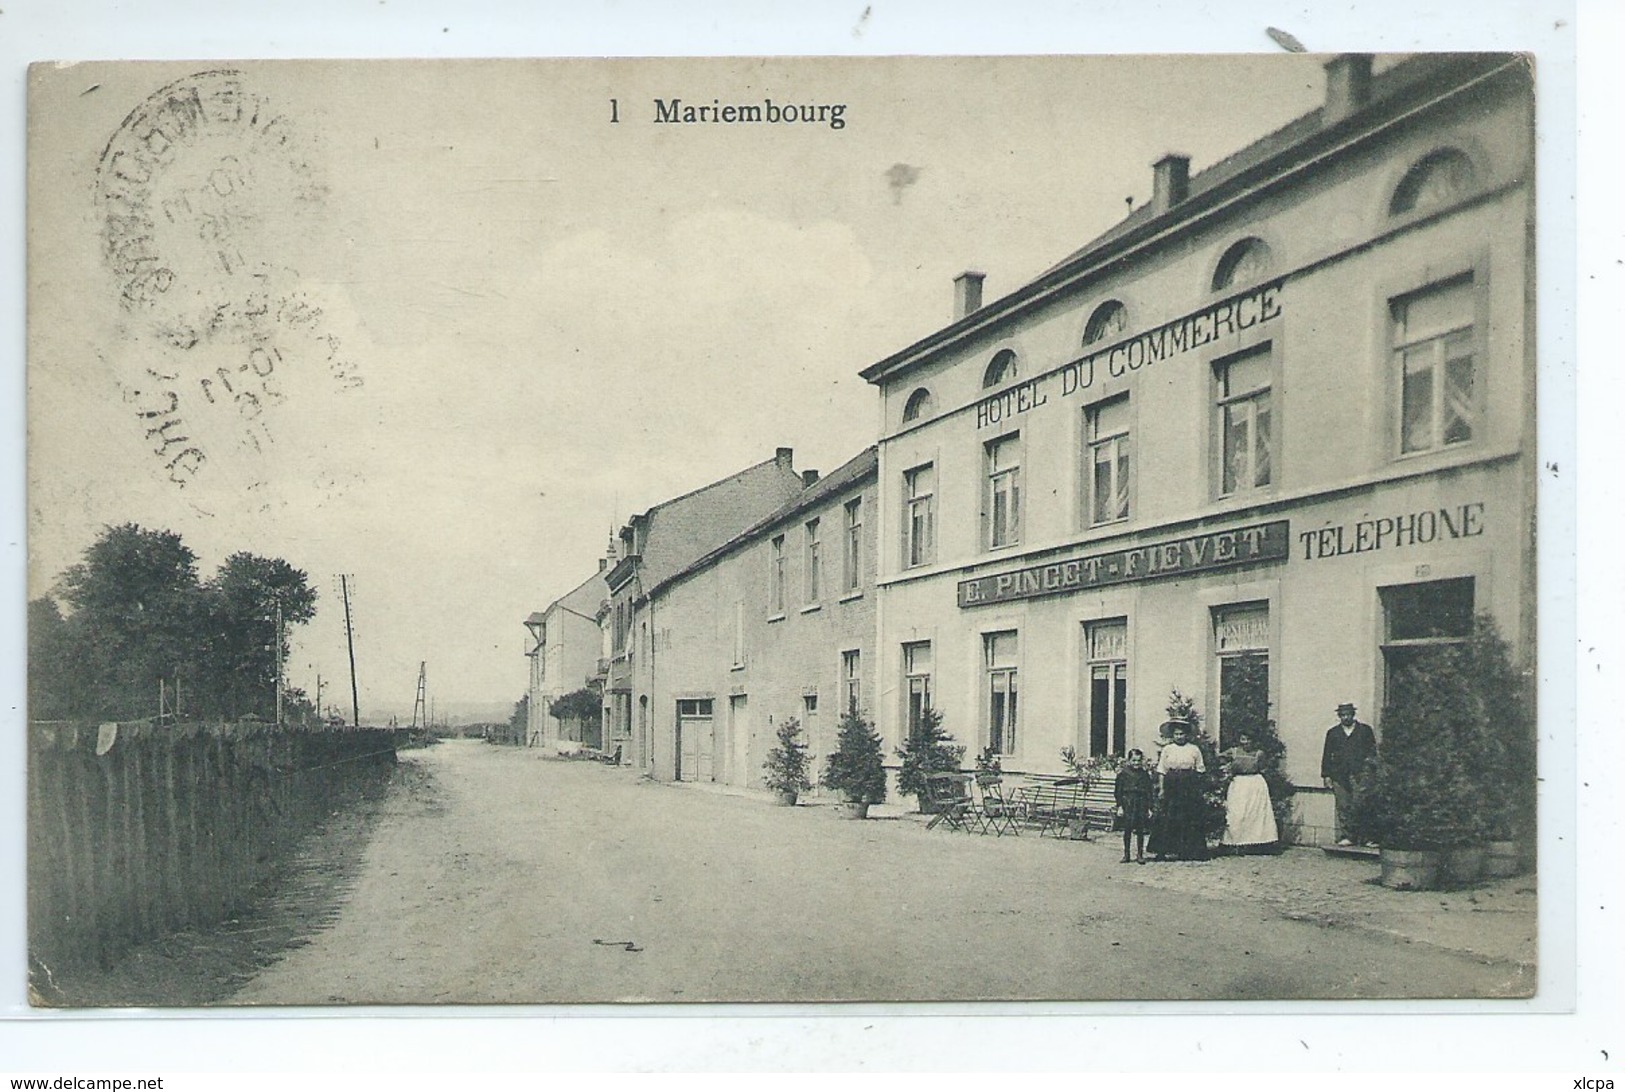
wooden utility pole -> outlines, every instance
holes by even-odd
[[[353,633],[347,577],[341,573],[341,588],[343,597],[352,694],[353,725],[359,728],[359,705],[356,678]]]
[[[284,617],[282,603],[279,596],[276,605],[276,629],[275,636],[276,682],[275,719],[278,726],[282,725],[284,717],[284,670],[283,657]]]

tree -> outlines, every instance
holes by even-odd
[[[769,751],[764,767],[765,774],[764,783],[768,790],[792,796],[808,791],[812,785],[809,775],[810,758],[807,744],[800,738],[802,733],[799,718],[792,717],[781,722],[776,731],[778,746]]]
[[[916,795],[923,811],[927,808],[926,781],[929,774],[958,771],[966,748],[956,743],[954,737],[942,728],[944,717],[940,710],[927,706],[911,726],[903,745],[894,752],[901,761],[897,785],[902,793]]]
[[[28,717],[37,720],[63,719],[71,711],[75,660],[73,653],[75,635],[53,599],[41,598],[29,602],[27,608],[28,642],[28,670],[27,687]]]
[[[75,677],[69,706],[75,714],[112,718],[131,718],[155,712],[158,680],[181,678],[197,682],[204,612],[203,597],[196,573],[196,556],[174,532],[145,530],[132,522],[109,528],[85,551],[84,560],[66,570],[58,586],[61,597],[72,609],[71,628]]]
[[[852,803],[878,803],[886,800],[887,788],[883,757],[883,743],[870,722],[853,708],[842,716],[837,735],[837,749],[826,757],[826,766],[820,780],[824,787],[841,793]]]
[[[156,714],[160,680],[181,687],[183,714],[208,716],[273,715],[277,706],[276,679],[288,655],[287,628],[314,618],[316,598],[305,573],[283,561],[240,552],[230,556],[206,585],[198,581],[196,555],[173,533],[129,523],[107,527],[60,578],[55,595],[70,611],[65,617],[51,598],[30,605],[31,698],[34,716],[134,719]],[[281,641],[276,628],[279,605],[283,624]]]
[[[528,692],[516,702],[508,722],[510,730],[521,740],[527,740],[528,736],[529,709],[530,703]]]
[[[197,697],[211,711],[226,716],[269,715],[275,712],[277,679],[290,651],[287,635],[289,628],[307,623],[314,617],[317,597],[305,573],[282,560],[240,552],[230,555],[204,589],[210,638],[207,648],[207,687]]]

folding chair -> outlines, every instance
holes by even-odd
[[[1019,835],[1020,831],[1016,821],[1021,814],[1021,806],[1015,801],[1006,799],[1002,791],[1001,780],[997,775],[977,774],[974,779],[979,799],[975,811],[980,821],[983,833],[990,831],[1001,837],[1006,832]]]
[[[972,803],[967,790],[968,775],[955,772],[926,774],[925,785],[925,800],[935,814],[927,824],[928,831],[943,823],[950,830],[968,831],[973,817],[971,809]]]

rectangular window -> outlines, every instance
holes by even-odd
[[[804,573],[804,602],[808,605],[816,604],[820,601],[821,563],[820,520],[814,519],[805,524]]]
[[[1470,635],[1473,622],[1475,587],[1474,577],[1465,577],[1379,588],[1384,620],[1382,651],[1384,674],[1384,701],[1393,676],[1407,668],[1428,649],[1459,644]]]
[[[861,498],[848,502],[844,508],[843,569],[843,592],[850,593],[859,591],[861,580],[861,531],[862,525]]]
[[[929,564],[934,558],[934,527],[935,523],[934,500],[935,477],[933,464],[926,464],[904,473],[904,496],[905,500],[904,523],[903,563],[905,568]]]
[[[801,741],[809,747],[807,754],[815,775],[818,766],[817,757],[811,749],[819,740],[817,715],[819,702],[816,694],[807,694],[803,696],[802,729]]]
[[[841,665],[844,707],[847,712],[857,712],[860,706],[860,652],[855,649],[841,652]]]
[[[734,622],[734,631],[733,666],[737,668],[743,667],[745,662],[745,605],[742,600],[736,602],[736,606]]]
[[[1270,620],[1267,602],[1215,608],[1212,613],[1215,653],[1217,657],[1219,697],[1218,716],[1218,738],[1221,749],[1234,745],[1240,732],[1262,730],[1269,719],[1269,666]]]
[[[770,584],[769,607],[772,614],[783,614],[785,607],[785,592],[786,560],[784,554],[785,541],[782,535],[772,539],[770,545]]]
[[[1095,526],[1128,519],[1130,512],[1130,468],[1129,401],[1127,395],[1091,406],[1085,411],[1087,500],[1088,526]]]
[[[987,494],[985,500],[986,543],[989,549],[1013,545],[1021,540],[1021,497],[1019,435],[1013,434],[985,444],[985,460],[987,480]]]
[[[1089,731],[1088,754],[1094,756],[1126,753],[1127,661],[1126,619],[1084,624],[1088,679],[1088,721]]]
[[[1271,369],[1273,357],[1268,343],[1215,363],[1217,402],[1221,440],[1220,494],[1227,495],[1268,486],[1272,479]]]
[[[1018,713],[1018,681],[1017,677],[1018,635],[1014,630],[984,635],[984,654],[988,700],[987,741],[997,755],[1014,755],[1017,745]]]
[[[932,647],[929,641],[903,644],[903,660],[907,706],[907,727],[911,734],[917,730],[925,711],[931,707],[932,673]]]
[[[1476,414],[1473,320],[1474,302],[1473,281],[1470,275],[1390,302],[1395,359],[1400,389],[1400,450],[1402,454],[1426,451],[1471,441]]]

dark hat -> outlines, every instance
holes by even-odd
[[[1356,708],[1355,704],[1350,702],[1343,702],[1336,707],[1336,711],[1340,713],[1344,711],[1355,712]]]
[[[1162,731],[1166,734],[1171,734],[1175,731],[1191,731],[1192,727],[1190,723],[1187,719],[1179,718],[1170,718],[1163,723],[1161,727]]]

